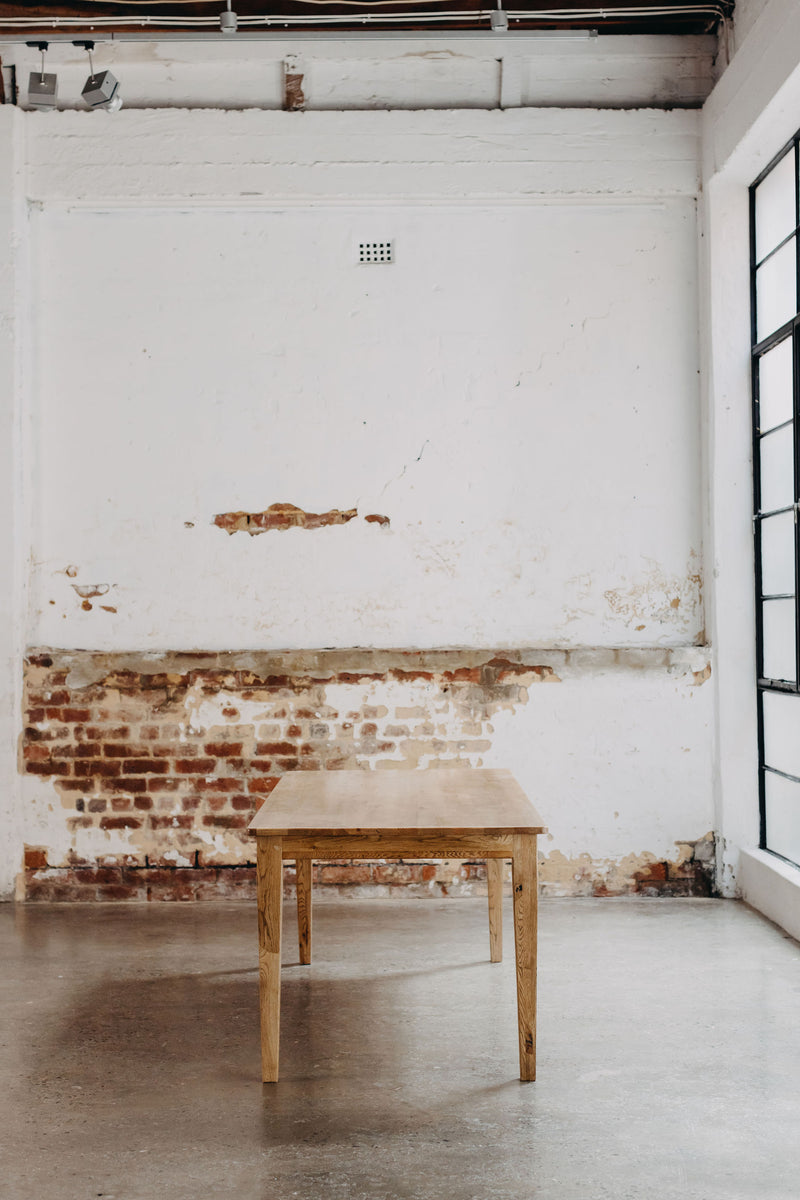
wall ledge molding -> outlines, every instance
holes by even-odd
[[[750,848],[741,850],[738,874],[738,881],[743,900],[778,925],[794,938],[800,941],[800,868],[794,866],[765,850]]]

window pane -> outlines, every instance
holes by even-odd
[[[795,599],[766,601],[762,603],[763,621],[763,676],[768,679],[789,682],[796,682],[795,641]],[[785,769],[779,763],[770,763]]]
[[[795,561],[794,557],[795,527],[793,511],[764,519],[761,523],[761,547],[762,595],[793,594],[795,590]]]
[[[800,864],[800,784],[766,772],[765,776],[766,830],[767,847],[772,850],[795,862]]]
[[[760,358],[758,366],[759,374],[759,425],[762,432],[767,430],[793,417],[792,337],[788,337]]]
[[[800,778],[800,695],[764,692],[763,699],[765,753],[765,764]]]
[[[794,238],[758,269],[756,276],[758,341],[760,341],[796,315],[796,283],[795,240]]]
[[[793,504],[794,500],[794,430],[792,424],[762,437],[760,444],[761,478],[761,511],[766,512]]]
[[[760,260],[793,230],[795,223],[795,205],[794,152],[792,148],[757,188],[755,193],[756,215],[756,262]]]

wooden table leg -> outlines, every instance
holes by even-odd
[[[538,872],[536,835],[514,835],[513,844],[513,898],[520,1058],[520,1080],[533,1081],[536,1077],[536,984],[537,950]]]
[[[490,953],[490,959],[493,963],[502,961],[502,944],[503,940],[502,921],[502,909],[504,860],[497,858],[486,859],[488,891],[489,921]]]
[[[259,948],[260,1014],[262,1068],[262,1078],[265,1083],[278,1081],[279,1061],[281,938],[283,883],[282,843],[280,838],[258,836],[257,841],[257,891]]]
[[[299,950],[300,962],[303,966],[311,963],[312,907],[312,859],[296,859],[296,884]]]

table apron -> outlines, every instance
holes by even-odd
[[[357,834],[327,837],[314,835],[309,837],[276,836],[275,840],[281,842],[281,851],[284,858],[338,859],[457,858],[513,858],[513,835],[443,835],[382,835],[362,836]]]

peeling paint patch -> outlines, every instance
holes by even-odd
[[[604,597],[612,613],[627,618],[638,631],[644,628],[646,623],[675,624],[688,627],[692,614],[702,612],[702,575],[696,565],[696,556],[691,555],[686,577],[668,576],[659,565],[653,564],[643,576],[632,583],[608,589],[604,593]]]
[[[274,503],[262,512],[248,512],[240,511],[216,514],[212,523],[231,534],[241,531],[253,535],[272,530],[282,531],[292,528],[317,529],[326,526],[345,524],[357,517],[357,509],[341,510],[336,509],[320,514],[308,512],[290,503]]]
[[[306,100],[303,88],[304,75],[300,73],[290,73],[286,71],[284,82],[284,110],[289,111],[298,111],[303,109]]]
[[[94,584],[80,585],[72,584],[71,586],[82,599],[87,600],[94,597],[99,597],[105,595],[109,590],[109,584],[102,583],[100,584]]]
[[[673,859],[664,859],[648,852],[627,855],[617,859],[595,859],[589,853],[568,857],[557,850],[540,859],[540,878],[544,894],[556,896],[585,896],[606,897],[627,895],[708,897],[715,894],[715,840],[712,832],[698,839],[675,843],[679,850]]]
[[[368,523],[375,523],[380,525],[381,527],[385,528],[390,526],[390,518],[386,515],[372,513],[365,516],[364,520]]]
[[[478,649],[418,650],[377,649],[211,652],[117,653],[41,649],[28,653],[25,665],[26,724],[19,747],[26,796],[25,839],[31,852],[21,883],[20,899],[201,899],[245,894],[252,884],[252,842],[246,831],[251,816],[285,773],[297,770],[381,770],[447,769],[502,765],[503,731],[523,706],[534,703],[540,713],[567,700],[575,683],[619,671],[637,677],[654,671],[675,679],[687,700],[707,665],[706,651],[686,647],[631,650]],[[587,854],[568,857],[554,849],[541,865],[544,890],[559,895],[708,895],[713,885],[714,842],[709,836],[680,842],[676,853],[639,853],[606,859]],[[485,889],[484,865],[447,859],[425,873],[406,864],[325,863],[318,877],[323,888],[346,887],[351,895],[387,895],[402,882],[415,896],[476,895]],[[536,684],[562,682],[560,688],[540,690]]]

